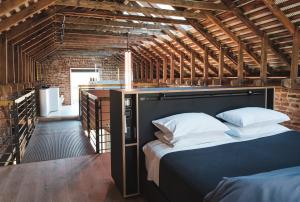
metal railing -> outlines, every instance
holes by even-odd
[[[97,96],[87,91],[82,90],[80,94],[81,97],[80,102],[81,116],[81,120],[82,126],[86,134],[90,139],[90,141],[95,150],[96,153],[102,153],[109,152],[110,150],[110,105],[109,96]]]
[[[25,152],[25,149],[34,130],[36,123],[37,118],[36,105],[35,90],[31,90],[24,95],[16,99],[6,100],[0,100],[1,113],[0,120],[0,165],[2,166],[20,163],[22,159]]]

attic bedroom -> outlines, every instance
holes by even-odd
[[[134,202],[248,202],[295,202],[300,200],[300,81],[299,77],[300,53],[300,0],[91,0],[0,0],[0,202],[28,201],[87,202],[99,201]]]

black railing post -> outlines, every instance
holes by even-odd
[[[24,139],[25,137],[26,141],[29,135],[30,130],[29,125],[29,100],[31,100],[27,97],[25,97],[25,102],[24,100],[25,104],[24,103],[25,107],[25,112],[26,128],[26,133],[23,134],[27,134],[22,138]]]
[[[100,151],[99,136],[99,106],[98,99],[96,99],[95,101],[94,99],[95,105],[95,122],[96,138],[95,136],[96,142],[96,153],[99,153]]]
[[[87,126],[86,126],[87,128],[88,136],[90,139],[90,110],[89,97],[87,93],[86,98],[86,120],[87,118],[86,122]]]
[[[37,114],[36,105],[36,93],[33,93],[32,96],[32,102],[31,100],[32,106],[32,116],[33,126],[35,129],[36,123],[36,112]]]
[[[12,107],[12,116],[14,121],[13,136],[13,143],[12,153],[15,148],[15,153],[16,163],[19,164],[20,162],[20,151],[19,134],[19,125],[18,108],[18,104],[14,103]]]
[[[103,133],[103,124],[102,109],[102,99],[100,98],[98,98],[99,102],[98,100],[99,106],[99,111],[98,109],[99,116],[100,130],[100,134],[99,134],[101,138],[100,144],[101,148],[101,152],[99,153],[104,153],[104,149],[103,146],[104,148]]]

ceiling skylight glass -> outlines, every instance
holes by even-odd
[[[192,29],[192,26],[188,25],[180,25],[180,27],[187,31]]]
[[[167,10],[175,10],[171,5],[163,4],[156,4],[159,8]]]
[[[186,18],[178,16],[170,16],[171,19],[180,20],[186,20]]]

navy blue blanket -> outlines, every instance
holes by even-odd
[[[225,178],[220,182],[216,188],[205,197],[204,202],[244,202],[248,201],[252,202],[295,202],[300,201],[300,166],[299,166],[262,173],[248,176]]]
[[[192,201],[203,201],[204,197],[217,186],[220,181],[225,177],[233,177],[250,175],[289,167],[300,166],[300,132],[290,131],[277,135],[244,142],[233,143],[207,148],[183,151],[171,153],[163,156],[160,162],[160,189],[165,196],[172,202]]]

